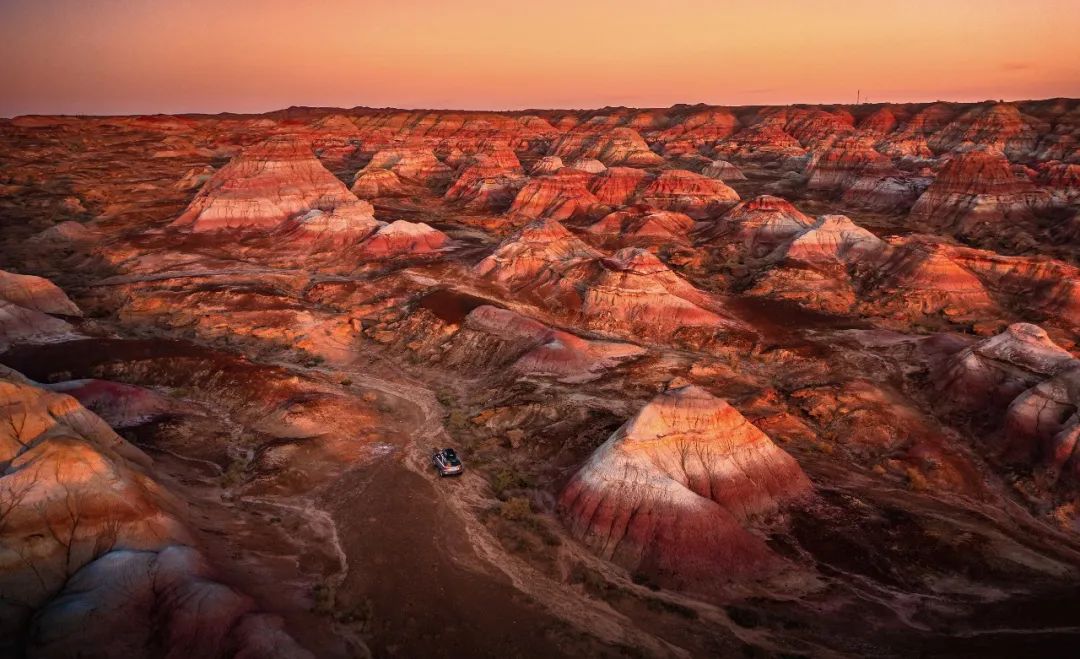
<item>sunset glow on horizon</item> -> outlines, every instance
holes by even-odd
[[[0,7],[0,89],[0,116],[34,113],[102,114],[208,112],[262,112],[294,105],[472,109],[579,108],[615,105],[658,107],[681,103],[736,105],[854,102],[860,89],[863,101],[966,101],[1080,96],[1080,2],[1073,0],[913,0],[897,3],[830,0],[608,1],[548,0],[540,3],[418,0],[324,1],[313,7],[281,0],[147,1],[6,0]]]

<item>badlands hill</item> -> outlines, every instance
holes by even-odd
[[[1074,656],[1080,637],[1074,619],[1080,567],[1080,100],[1015,102],[472,112],[294,108],[257,116],[18,117],[0,122],[0,656],[22,657],[703,656]],[[464,458],[464,476],[439,480],[430,465],[431,451],[448,445]]]

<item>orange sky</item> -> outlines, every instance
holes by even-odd
[[[1014,99],[1080,95],[1080,0],[711,0],[461,0],[0,0],[0,116],[31,113],[253,112],[295,105],[372,106],[504,109],[535,107],[665,106],[681,102],[727,104],[853,102],[858,88],[873,101]]]

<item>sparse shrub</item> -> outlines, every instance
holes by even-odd
[[[908,484],[910,488],[916,491],[924,491],[928,489],[929,485],[928,481],[924,474],[915,467],[908,467],[906,473],[908,480]]]
[[[345,378],[341,380],[340,385],[346,387],[350,387],[353,383],[353,381],[349,378]]]
[[[246,458],[235,458],[229,464],[222,475],[222,482],[223,486],[227,487],[241,483],[247,478],[249,462]]]
[[[571,583],[582,584],[586,591],[593,595],[600,596],[614,592],[614,587],[610,585],[601,573],[583,564],[579,563],[572,568],[570,575],[570,579]]]
[[[501,504],[499,510],[502,517],[507,520],[512,521],[521,521],[529,518],[532,514],[531,506],[527,498],[523,497],[512,497]]]
[[[330,615],[334,612],[336,597],[335,587],[330,583],[325,581],[315,585],[312,590],[312,612],[321,615]]]
[[[461,410],[452,410],[449,415],[449,419],[448,420],[450,425],[458,428],[465,426],[468,420],[467,414]]]
[[[524,488],[529,486],[529,481],[523,474],[512,468],[501,468],[494,473],[491,477],[491,487],[495,496],[501,500],[505,500],[509,492],[516,489]]]

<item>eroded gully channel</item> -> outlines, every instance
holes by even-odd
[[[371,364],[307,368],[283,361],[273,365],[330,384],[349,377],[357,388],[376,391],[394,402],[406,438],[375,447],[370,458],[298,496],[228,496],[220,484],[221,468],[215,463],[168,450],[154,451],[163,480],[189,499],[192,521],[211,542],[210,552],[237,583],[266,607],[282,615],[291,633],[320,656],[429,657],[550,657],[618,653],[617,647],[636,646],[654,655],[681,656],[683,651],[635,628],[632,622],[606,605],[540,575],[520,559],[507,554],[474,513],[486,498],[486,482],[475,472],[453,480],[437,479],[427,460],[432,448],[453,443],[442,424],[443,411],[432,392],[420,383],[374,378]],[[73,377],[93,377],[94,362],[109,359],[106,349],[88,360],[86,351],[67,349],[62,343],[20,348],[0,356],[0,361],[42,381],[61,370]],[[333,587],[333,612],[352,611],[348,620],[331,623],[335,639],[321,638],[327,629],[326,621],[299,606],[319,572]],[[265,544],[265,550],[238,555],[235,547]],[[154,354],[153,340],[140,342],[143,359]],[[266,528],[266,518],[284,518],[275,529]],[[107,341],[113,351],[124,352],[123,342]],[[174,353],[178,341],[160,341]],[[234,533],[246,536],[246,540],[222,538]]]

